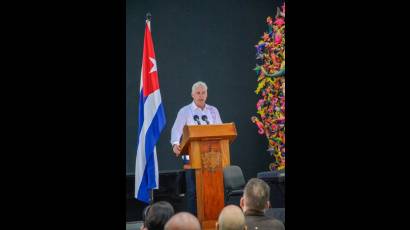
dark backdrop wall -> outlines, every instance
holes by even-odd
[[[160,86],[167,122],[166,127],[160,138],[157,149],[160,170],[182,169],[182,161],[174,156],[169,142],[171,129],[177,113],[180,108],[192,101],[190,94],[192,84],[200,79],[208,84],[208,99],[207,103],[215,106],[219,109],[223,122],[235,122],[239,136],[231,146],[231,164],[239,165],[243,169],[246,179],[256,176],[257,172],[268,170],[268,166],[272,159],[266,151],[267,147],[266,137],[257,134],[257,129],[249,118],[256,113],[256,103],[258,98],[254,91],[257,86],[255,71],[251,70],[255,67],[255,45],[267,28],[265,21],[267,16],[274,16],[277,6],[282,6],[283,0],[174,0],[169,1],[151,0],[126,0],[126,124],[126,166],[127,174],[134,175],[138,120],[138,95],[140,77],[142,52],[146,13],[150,12],[152,16],[151,26],[157,61]]]

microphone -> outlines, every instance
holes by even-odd
[[[203,121],[205,121],[209,126],[209,122],[208,119],[206,115],[202,115],[202,117],[201,117]]]
[[[194,115],[193,118],[197,123],[199,125],[201,125],[199,120],[199,116],[198,115]]]

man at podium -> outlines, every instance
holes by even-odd
[[[207,86],[203,81],[199,81],[193,84],[191,95],[193,99],[193,102],[181,108],[173,125],[171,133],[171,141],[173,151],[178,158],[181,153],[180,142],[183,132],[184,125],[197,125],[218,124],[222,124],[218,109],[216,107],[206,104],[207,94]],[[186,194],[188,209],[193,215],[196,215],[196,202],[195,179],[195,171],[189,168],[189,155],[183,155],[184,166],[186,178]]]

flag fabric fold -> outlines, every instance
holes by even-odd
[[[146,20],[142,64],[141,72],[139,104],[139,119],[136,162],[135,175],[135,198],[146,203],[150,203],[151,199],[150,194],[152,190],[158,188],[159,184],[158,167],[156,148],[156,144],[166,123],[164,108],[162,102],[158,78],[157,67],[149,20]]]

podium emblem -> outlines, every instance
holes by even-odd
[[[201,153],[202,161],[202,168],[206,170],[211,172],[215,172],[216,169],[222,167],[221,160],[221,154],[220,152],[213,151],[209,152]]]

